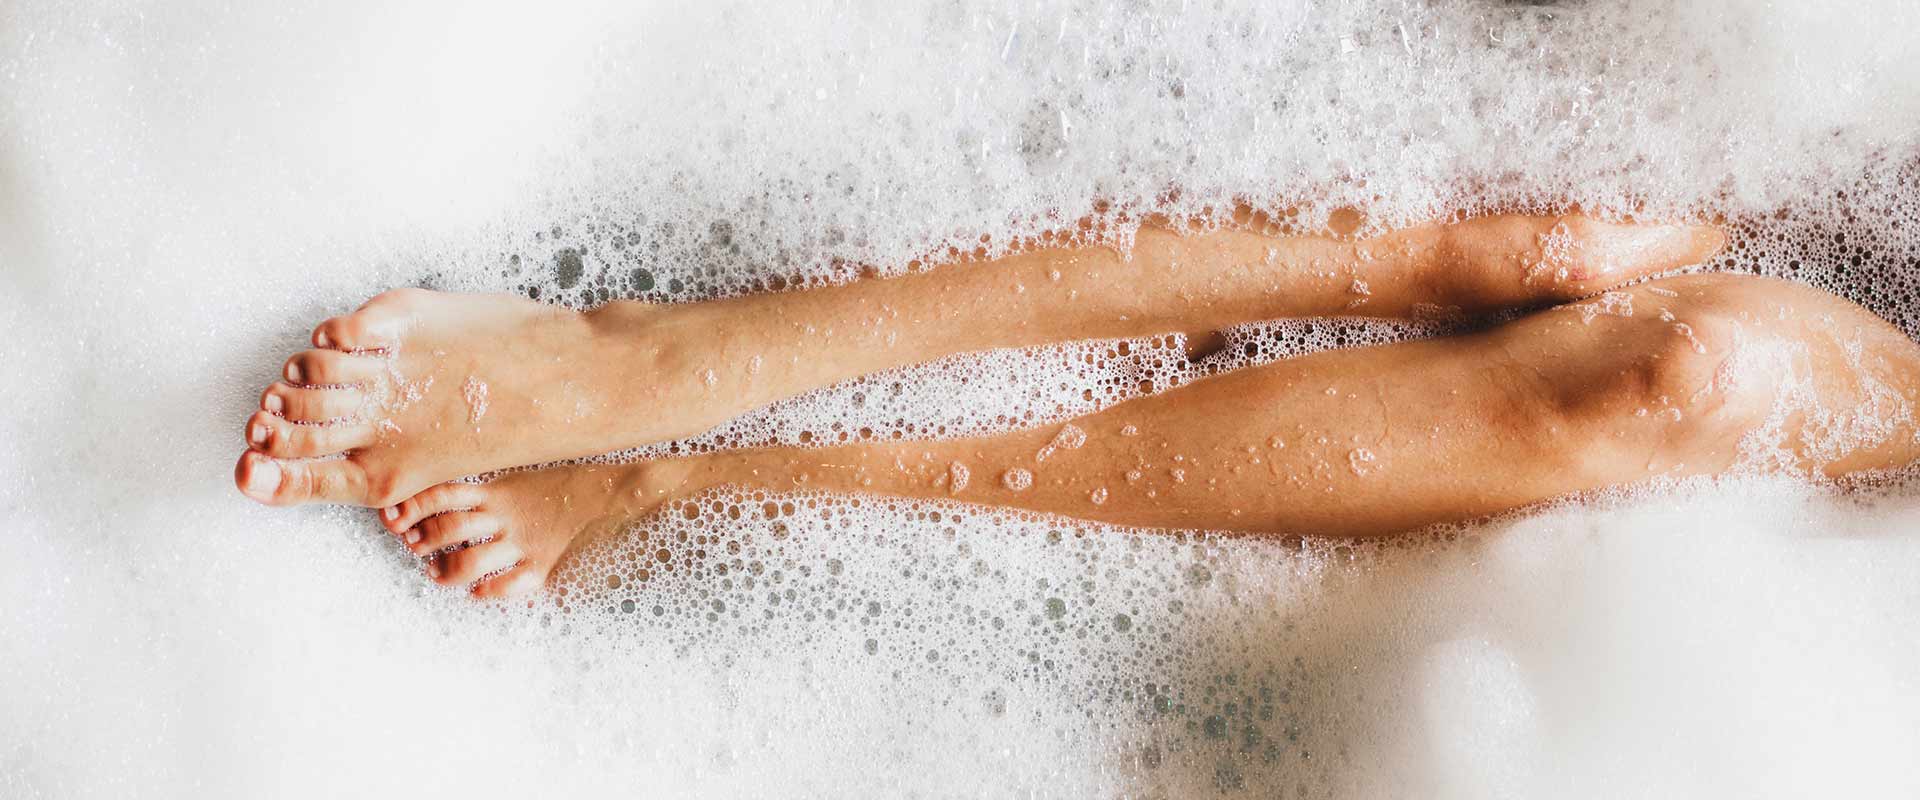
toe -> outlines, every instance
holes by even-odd
[[[446,511],[471,509],[480,505],[485,496],[484,486],[465,483],[446,483],[429,488],[398,504],[382,510],[382,519],[387,528],[396,534],[405,532],[426,518]]]
[[[496,536],[502,529],[503,522],[497,514],[477,511],[455,511],[429,517],[405,532],[402,536],[410,549],[420,555],[431,554],[456,545],[478,543]]]
[[[317,349],[302,351],[289,358],[282,371],[287,383],[298,385],[339,385],[363,383],[377,378],[385,371],[386,360],[378,356],[343,352],[334,350]]]
[[[520,562],[524,554],[511,540],[499,539],[493,541],[440,555],[431,561],[427,567],[429,576],[439,583],[446,586],[468,585],[484,577],[507,570]]]
[[[242,493],[254,500],[271,505],[293,505],[318,502],[359,504],[366,493],[367,480],[363,469],[353,461],[342,459],[329,461],[295,462],[277,460],[256,452],[250,451],[243,454],[236,467],[235,480]]]
[[[371,444],[375,438],[373,426],[364,423],[314,424],[295,423],[261,410],[250,418],[245,428],[247,441],[251,448],[276,458],[307,458],[344,452]]]
[[[321,323],[313,332],[312,341],[315,347],[349,352],[375,350],[389,350],[398,346],[398,337],[393,335],[392,325],[386,323],[385,315],[368,311],[363,311],[352,314],[331,318]]]
[[[476,598],[487,599],[502,599],[528,596],[538,592],[545,584],[546,570],[529,561],[503,573],[492,576],[480,581],[473,586],[471,592]]]
[[[261,409],[293,421],[322,422],[353,418],[359,416],[367,395],[359,389],[351,386],[335,388],[313,388],[278,382],[267,388],[261,397]]]

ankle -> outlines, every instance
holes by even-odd
[[[724,451],[713,453],[673,457],[628,465],[611,485],[614,504],[631,516],[642,516],[657,510],[669,503],[723,487],[755,488],[762,485],[755,480],[757,459],[753,451]]]

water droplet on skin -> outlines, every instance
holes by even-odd
[[[1126,424],[1119,432],[1121,436],[1128,437],[1133,437],[1139,435],[1139,430],[1134,424]]]
[[[1589,325],[1597,317],[1602,315],[1629,318],[1634,315],[1632,295],[1624,292],[1610,291],[1604,293],[1594,301],[1569,305],[1563,307],[1579,312],[1583,325]]]
[[[1090,501],[1096,506],[1104,504],[1108,497],[1108,491],[1106,487],[1102,486],[1095,489],[1090,493]]]
[[[1690,343],[1692,350],[1698,354],[1705,354],[1707,349],[1702,342],[1698,339],[1690,325],[1680,322],[1674,322],[1673,329]]]
[[[1010,468],[1002,476],[1002,485],[1010,491],[1023,491],[1031,487],[1033,480],[1032,473],[1022,468]]]
[[[1051,441],[1037,452],[1035,457],[1036,463],[1043,463],[1056,452],[1063,449],[1070,450],[1079,448],[1086,443],[1086,433],[1078,427],[1068,423],[1056,435]]]
[[[462,387],[463,398],[469,409],[469,424],[477,424],[484,418],[488,411],[489,403],[489,388],[487,384],[475,376],[469,376]]]
[[[1366,281],[1355,277],[1349,286],[1349,293],[1355,295],[1355,299],[1346,304],[1346,308],[1351,309],[1356,308],[1370,300],[1371,291]]]
[[[1350,452],[1348,458],[1351,471],[1357,476],[1363,477],[1371,473],[1377,466],[1377,458],[1373,452],[1366,448],[1356,448]]]
[[[970,470],[963,462],[955,461],[950,463],[948,468],[949,488],[950,494],[956,494],[965,489],[970,481]]]

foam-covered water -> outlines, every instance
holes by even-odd
[[[1770,478],[1674,486],[1536,513],[1463,537],[1377,548],[1131,533],[937,506],[750,496],[652,526],[639,541],[587,553],[566,606],[507,613],[433,587],[365,511],[258,508],[230,489],[239,422],[313,322],[394,284],[517,290],[580,305],[622,295],[673,301],[836,278],[1010,244],[1092,213],[1123,233],[1128,214],[1197,215],[1236,201],[1279,210],[1292,230],[1318,230],[1336,207],[1363,206],[1372,226],[1500,207],[1731,219],[1737,240],[1716,268],[1787,275],[1846,293],[1915,332],[1920,115],[1920,11],[1907,4],[1629,3],[1374,3],[1070,3],[548,4],[525,8],[399,2],[139,5],[13,3],[0,14],[0,635],[0,797],[593,794],[1465,796],[1910,796],[1920,789],[1920,647],[1909,630],[1920,611],[1920,507],[1910,486],[1843,495]],[[966,433],[1051,419],[1193,378],[1170,339],[996,355],[866,380],[736,422],[708,443]],[[1299,322],[1245,330],[1254,358],[1407,336],[1381,323]]]

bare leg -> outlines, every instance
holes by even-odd
[[[431,515],[445,507],[472,506],[457,516],[494,539],[435,561],[440,581],[460,585],[521,565],[475,588],[486,596],[539,586],[586,520],[631,519],[673,497],[719,485],[953,499],[1130,525],[1346,536],[1372,535],[1492,514],[1551,498],[1655,477],[1722,473],[1740,464],[1829,476],[1899,466],[1920,457],[1913,412],[1920,403],[1920,348],[1870,313],[1817,290],[1777,281],[1727,276],[1694,276],[1652,282],[1593,301],[1551,309],[1475,335],[1310,355],[1204,380],[1161,395],[1121,404],[1062,427],[967,440],[745,451],[617,468],[547,470],[460,490],[457,505],[431,492],[407,503],[389,525],[424,556],[444,547],[487,538]]]
[[[1315,237],[1274,238],[1242,228],[1190,235],[1145,228],[1130,255],[1106,248],[1044,249],[995,261],[805,291],[675,306],[620,302],[583,314],[506,296],[453,295],[411,289],[383,294],[352,314],[324,321],[313,334],[314,349],[294,355],[244,428],[249,449],[236,467],[236,482],[247,496],[272,504],[332,502],[384,507],[438,482],[495,469],[574,458],[694,434],[751,408],[843,379],[960,352],[1076,339],[1210,331],[1238,323],[1287,316],[1336,314],[1407,315],[1421,304],[1470,310],[1529,305],[1583,295],[1634,277],[1699,262],[1721,245],[1721,234],[1706,228],[1607,225],[1578,217],[1492,217],[1450,226],[1426,226],[1358,242]]]

